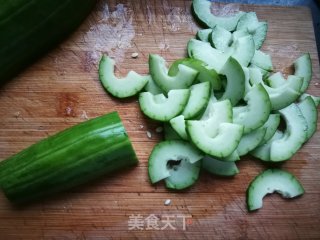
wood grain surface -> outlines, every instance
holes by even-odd
[[[46,56],[30,67],[0,90],[0,160],[4,159],[37,141],[75,124],[114,110],[119,112],[127,129],[140,161],[137,167],[123,171],[42,201],[20,208],[13,207],[1,193],[0,195],[0,239],[124,239],[128,238],[147,239],[167,238],[174,239],[320,239],[320,185],[319,132],[290,160],[280,166],[298,176],[306,191],[302,197],[292,200],[285,200],[276,194],[266,197],[263,208],[253,214],[246,211],[245,192],[250,181],[262,170],[266,168],[262,163],[248,156],[238,163],[240,173],[233,178],[219,178],[202,172],[199,181],[191,188],[182,192],[167,191],[162,183],[150,185],[147,173],[147,160],[152,148],[163,137],[154,130],[160,125],[149,120],[141,114],[136,99],[120,100],[114,99],[104,91],[98,79],[97,64],[102,52],[108,54],[117,60],[117,75],[124,75],[132,69],[140,73],[148,73],[148,53],[159,53],[170,62],[186,55],[186,44],[199,28],[190,13],[190,1],[175,0],[171,1],[142,0],[136,1],[111,1],[99,1],[94,11],[75,33]],[[319,63],[311,17],[309,9],[298,7],[294,8],[274,7],[270,6],[230,5],[215,4],[215,10],[226,14],[235,10],[255,11],[260,19],[269,21],[269,29],[267,38],[262,49],[273,57],[274,68],[288,74],[291,70],[290,64],[304,52],[310,52],[313,64],[313,78],[308,91],[313,94],[320,95],[319,80]],[[163,227],[168,214],[175,229],[148,229],[147,220],[142,222],[143,229],[130,229],[130,221],[141,216],[142,220],[151,216],[160,218],[159,225]],[[186,218],[186,226],[183,230],[181,215]],[[140,54],[136,60],[130,56],[135,52]],[[171,204],[167,206],[163,202],[170,198]],[[147,135],[148,130],[152,134],[150,139]]]

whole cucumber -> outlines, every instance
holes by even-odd
[[[96,1],[94,0],[0,0],[0,85],[16,75],[23,69],[56,45],[61,41],[77,27],[91,11]]]
[[[31,201],[35,199],[71,188],[106,174],[111,173],[118,169],[134,165],[138,162],[136,155],[125,129],[117,112],[113,112],[106,115],[78,124],[55,135],[49,137],[35,144],[13,156],[5,160],[0,162],[0,186],[9,200],[18,204]]]

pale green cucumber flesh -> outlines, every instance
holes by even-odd
[[[149,92],[153,94],[153,95],[164,94],[165,92],[156,84],[152,78],[151,76],[147,84],[145,85],[144,90],[147,92]]]
[[[154,183],[167,178],[171,176],[172,174],[175,175],[171,180],[175,180],[178,175],[172,173],[172,171],[168,165],[168,161],[179,161],[183,162],[183,166],[187,168],[182,172],[184,173],[188,172],[189,173],[182,177],[187,181],[190,180],[194,180],[194,177],[198,175],[200,167],[197,163],[199,161],[203,158],[203,154],[189,143],[184,141],[176,140],[171,140],[158,143],[153,149],[149,158],[148,165],[148,171],[151,182]],[[175,166],[177,171],[180,171],[179,167],[181,163]]]
[[[309,96],[302,101],[297,104],[297,105],[306,121],[307,125],[306,139],[305,141],[309,140],[316,131],[317,129],[317,123],[318,117],[317,108],[312,98]]]
[[[241,139],[238,146],[237,146],[236,151],[240,157],[245,155],[254,149],[260,144],[264,137],[267,129],[265,127],[261,127],[247,134],[244,134]]]
[[[188,140],[188,136],[186,130],[186,128],[185,119],[183,115],[180,115],[176,117],[171,119],[170,122],[171,126],[174,130],[179,136],[181,138],[184,140]]]
[[[268,119],[265,123],[261,128],[266,128],[266,132],[263,138],[263,139],[259,145],[259,146],[264,144],[265,143],[270,140],[277,130],[280,123],[280,114],[270,114]]]
[[[178,65],[178,69],[179,69],[178,73],[174,76],[169,76],[168,71],[165,60],[161,56],[154,54],[149,54],[149,70],[152,78],[155,82],[163,91],[168,92],[173,89],[185,89],[190,87],[198,75],[197,71],[187,66],[182,64]]]
[[[267,141],[266,141],[263,145],[259,146],[252,151],[250,152],[250,156],[251,155],[263,161],[271,161],[270,156],[271,144],[275,141],[282,138],[283,137],[283,133],[277,130],[273,136]]]
[[[227,78],[227,85],[225,89],[225,91],[220,99],[220,100],[229,99],[233,106],[237,104],[243,97],[245,89],[245,75],[241,66],[234,58],[230,57],[226,62],[222,69],[221,70],[221,74],[225,75]]]
[[[308,128],[307,122],[303,116],[299,108],[296,104],[292,104],[287,107],[283,109],[279,110],[279,112],[284,119],[286,123],[286,128],[283,137],[279,139],[272,142],[270,150],[270,160],[275,162],[288,160],[297,152],[305,141],[307,136],[307,126]]]
[[[222,17],[213,15],[211,12],[211,2],[207,0],[193,0],[192,3],[193,11],[197,18],[208,27],[212,28],[218,25],[219,26],[224,28],[229,31],[234,31],[240,18],[244,13],[243,12],[239,12],[234,15],[226,17]]]
[[[300,94],[302,95],[300,96],[298,101],[300,102],[304,100],[306,98],[310,96],[314,102],[317,108],[320,103],[320,97],[311,95],[312,94],[302,93],[304,94]]]
[[[208,82],[204,82],[202,83],[196,84],[191,86],[190,89],[190,96],[188,102],[183,111],[180,115],[183,115],[185,119],[193,119],[205,110],[208,103],[210,97],[211,91],[210,83]]]
[[[248,133],[262,126],[267,120],[270,114],[271,108],[271,103],[268,94],[261,83],[253,87],[245,97],[244,100],[247,101],[246,111],[245,111],[233,116],[234,121],[233,122],[244,126],[244,134]]]
[[[304,194],[304,188],[295,176],[290,173],[283,170],[277,169],[268,169],[258,175],[250,184],[247,190],[247,206],[249,211],[253,211],[263,207],[263,198],[267,195],[275,192],[279,193],[282,197],[287,198],[293,198],[298,196]]]
[[[198,39],[204,42],[209,42],[209,37],[211,34],[212,33],[212,29],[201,29],[197,32],[196,36]]]
[[[175,90],[168,91],[168,97],[166,97],[162,94],[157,95],[153,95],[148,92],[144,92],[140,93],[139,98],[139,102],[141,111],[147,116],[152,119],[160,121],[168,121],[181,113],[186,105],[188,101],[190,94],[190,90],[186,89],[179,89]]]
[[[214,90],[220,90],[221,88],[221,81],[219,76],[215,70],[214,69],[210,69],[203,61],[197,59],[187,58],[183,58],[185,59],[180,59],[175,61],[170,67],[168,74],[171,76],[175,76],[178,72],[179,70],[178,66],[181,64],[185,65],[199,72],[199,73],[196,78],[195,82],[210,82],[213,89]]]
[[[233,40],[232,35],[232,33],[221,27],[217,26],[212,29],[212,32],[209,39],[213,47],[217,49],[222,51],[226,51],[231,45]]]
[[[104,87],[109,93],[115,97],[122,98],[133,96],[140,92],[148,82],[151,77],[149,76],[144,76],[140,75],[133,71],[129,72],[125,78],[119,79],[114,75],[114,71],[115,61],[107,56],[103,55],[100,61],[99,68],[99,78],[102,83]]]
[[[300,93],[304,93],[308,87],[312,77],[312,65],[311,58],[309,53],[305,53],[300,57],[293,63],[294,65],[295,70],[294,75],[298,76],[303,78],[303,83],[300,89]]]
[[[252,59],[251,58],[251,63],[254,65],[267,71],[271,71],[273,70],[272,59],[271,61],[271,56],[259,50],[256,50]]]
[[[222,176],[233,176],[239,173],[239,171],[235,163],[236,162],[230,162],[218,160],[209,156],[205,156],[202,160],[202,168],[206,170],[208,172],[215,175]]]
[[[238,145],[242,135],[243,131],[243,127],[240,125],[229,123],[221,123],[218,128],[217,134],[214,136],[209,136],[206,130],[206,128],[201,121],[194,121],[190,120],[186,121],[187,129],[188,134],[192,142],[201,150],[210,156],[223,158],[228,156],[235,150]]]

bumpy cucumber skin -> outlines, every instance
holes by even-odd
[[[0,32],[2,33],[0,39],[0,83],[1,85],[17,74],[31,63],[54,47],[73,31],[84,19],[90,12],[95,4],[96,0],[59,0],[55,1],[47,0],[15,0],[13,1],[1,1],[0,20]]]
[[[1,162],[0,167],[0,186],[10,201],[18,204],[31,201],[58,192],[62,191],[81,184],[111,172],[128,166],[135,165],[138,161],[133,148],[124,127],[117,112],[112,113],[87,121],[74,126],[35,144],[15,155]]]

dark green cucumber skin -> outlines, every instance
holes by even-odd
[[[101,176],[119,169],[137,164],[138,160],[125,129],[117,112],[113,112],[108,114],[76,125],[37,143],[0,163],[0,186],[9,200],[14,203],[19,204],[41,198],[48,195],[65,190],[84,183]]]
[[[0,0],[0,67],[0,86],[16,75],[22,70],[51,49],[59,43],[77,27],[85,18],[90,12],[95,4],[96,0],[5,0]]]

